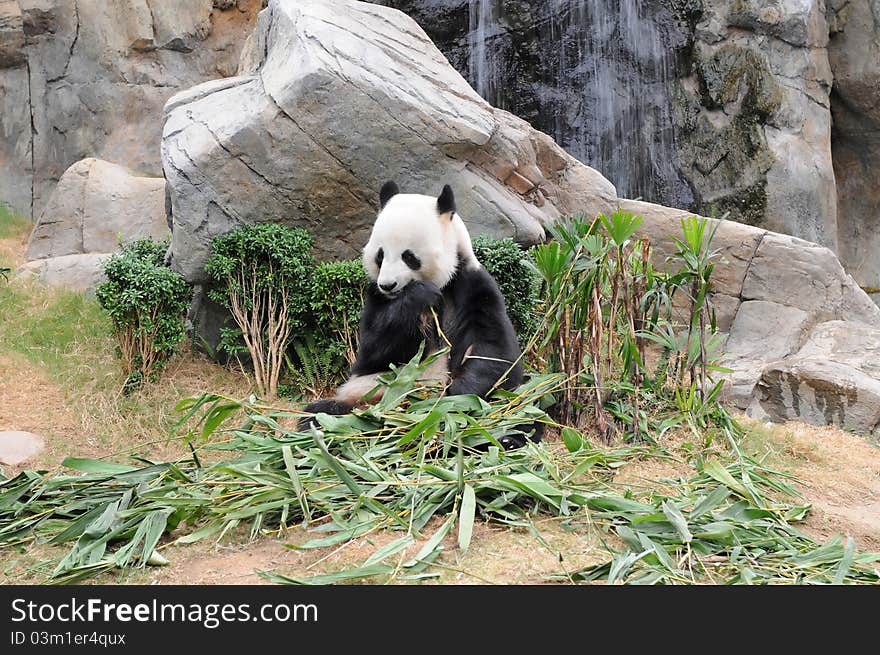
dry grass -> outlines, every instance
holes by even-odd
[[[880,551],[880,445],[874,440],[849,433],[833,427],[818,427],[796,422],[781,426],[769,426],[744,418],[743,423],[748,427],[746,446],[756,454],[765,454],[774,464],[795,474],[800,480],[799,489],[814,508],[803,529],[819,540],[825,540],[838,533],[851,535],[862,549]]]
[[[117,457],[133,454],[156,459],[172,458],[183,453],[178,439],[169,441],[169,431],[179,418],[173,408],[180,399],[210,391],[244,397],[251,390],[251,381],[244,375],[213,363],[199,355],[185,352],[171,360],[160,380],[127,397],[122,394],[125,377],[115,355],[116,346],[108,321],[95,300],[68,291],[46,288],[28,280],[14,279],[8,284],[0,283],[0,430],[26,430],[45,436],[48,450],[26,466],[53,468],[66,456]],[[22,261],[30,225],[8,214],[0,214],[0,265],[13,267]]]

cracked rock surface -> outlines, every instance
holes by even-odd
[[[231,4],[203,0],[0,0],[0,199],[34,220],[39,216],[62,174],[72,164],[89,156],[120,163],[143,174],[162,174],[158,145],[162,127],[162,106],[171,95],[201,82],[236,74],[240,51],[262,5],[262,0],[240,0]]]
[[[272,0],[261,15],[242,67],[249,75],[191,89],[169,101],[162,145],[163,162],[169,185],[173,219],[172,264],[193,283],[201,283],[210,240],[241,223],[276,221],[309,227],[316,235],[319,254],[349,258],[358,255],[378,208],[378,189],[385,180],[396,179],[405,192],[438,193],[447,182],[456,188],[460,212],[475,233],[510,236],[525,244],[542,241],[545,228],[561,215],[580,210],[590,213],[607,210],[616,195],[614,187],[597,172],[577,162],[546,136],[511,114],[489,107],[450,65],[415,22],[402,13],[367,3]]]

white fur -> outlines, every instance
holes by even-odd
[[[456,214],[438,214],[436,197],[413,194],[399,194],[390,199],[377,218],[370,238],[364,250],[363,262],[370,279],[380,285],[396,283],[395,291],[401,290],[413,280],[429,281],[442,288],[449,282],[457,270],[460,255],[468,268],[479,268],[480,264],[474,255],[468,230],[461,218]],[[401,258],[407,249],[420,259],[422,267],[414,272]],[[384,257],[381,268],[376,264],[376,256],[381,247]]]
[[[378,374],[362,376],[355,376],[351,378],[337,389],[335,398],[343,402],[353,405],[357,404],[361,399],[378,385]],[[382,396],[381,389],[377,394],[367,399],[368,402],[375,402]]]

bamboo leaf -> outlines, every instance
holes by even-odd
[[[462,551],[467,551],[471,542],[475,518],[476,502],[476,498],[474,490],[470,484],[466,484],[463,493],[460,513],[459,518],[459,529],[458,540],[459,546]]]

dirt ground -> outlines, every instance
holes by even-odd
[[[111,336],[105,335],[65,356],[90,362],[85,375],[78,368],[75,375],[56,370],[21,352],[0,350],[0,430],[26,430],[45,436],[49,448],[26,467],[55,469],[66,455],[120,458],[135,454],[159,460],[173,459],[183,453],[180,439],[169,439],[169,431],[178,416],[172,409],[178,400],[210,390],[243,398],[250,382],[244,376],[187,353],[173,361],[161,382],[129,398],[122,398],[113,360]],[[822,541],[838,533],[852,536],[862,550],[880,551],[880,449],[875,442],[832,428],[818,428],[801,424],[770,426],[743,419],[749,433],[742,448],[753,454],[764,455],[775,466],[798,476],[798,488],[813,508],[803,529]],[[378,547],[400,535],[382,533],[365,536],[341,548],[300,551],[294,547],[313,537],[306,529],[298,528],[249,543],[244,532],[219,545],[210,541],[188,546],[167,545],[162,552],[172,563],[168,567],[119,573],[101,578],[100,582],[179,584],[248,584],[264,582],[256,570],[271,571],[295,577],[335,571],[361,562]],[[477,524],[470,549],[462,555],[450,534],[433,583],[542,583],[555,579],[565,582],[565,573],[603,559],[608,536],[596,528],[570,526],[560,519],[541,518],[529,529]],[[649,459],[625,465],[618,471],[615,483],[642,489],[668,485],[667,479],[690,475],[685,465],[663,460]],[[26,553],[3,553],[0,582],[38,582],[45,579],[45,569],[33,567],[39,559],[54,554],[39,550]],[[0,238],[0,263],[18,263],[24,240]],[[401,561],[417,553],[422,541],[400,555]],[[430,537],[437,523],[424,531]],[[18,473],[7,467],[6,475]]]

